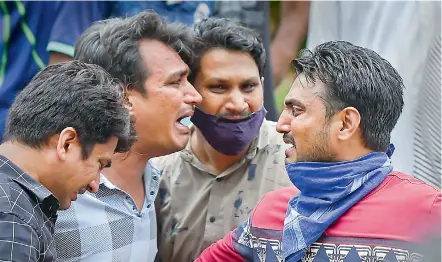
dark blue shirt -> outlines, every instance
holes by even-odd
[[[100,19],[102,15],[100,7],[95,2],[75,2],[59,1],[55,2],[19,1],[0,1],[0,51],[0,139],[2,138],[8,110],[18,92],[25,87],[36,73],[47,65],[49,57],[49,50],[73,56],[75,42],[79,35],[94,21]]]
[[[180,22],[189,25],[199,21],[201,19],[212,16],[214,5],[214,1],[118,1],[114,2],[110,2],[111,8],[110,17],[133,16],[145,10],[151,9],[164,17],[169,22]]]

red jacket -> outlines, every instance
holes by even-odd
[[[438,233],[440,238],[441,214],[441,195],[440,191],[410,176],[397,172],[393,172],[376,188],[350,209],[333,224],[329,227],[318,241],[309,247],[303,261],[345,261],[409,261],[420,260],[421,256],[416,249],[416,243],[430,230]],[[293,187],[280,189],[266,194],[257,205],[248,221],[205,250],[196,261],[204,262],[221,261],[265,261],[269,262],[282,261],[282,252],[281,245],[282,233],[288,201],[297,193],[297,189]]]

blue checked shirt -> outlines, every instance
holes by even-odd
[[[89,262],[104,261],[145,262],[154,261],[157,251],[157,226],[155,213],[154,202],[159,187],[160,171],[149,163],[146,167],[144,177],[146,198],[140,213],[137,209],[135,203],[131,196],[114,185],[102,175],[98,192],[95,194],[87,193],[78,196],[77,201],[73,202],[71,207],[67,210],[59,212],[59,217],[56,224],[55,236],[57,255],[57,261],[71,262],[76,261]]]

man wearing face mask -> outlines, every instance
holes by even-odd
[[[197,262],[288,261],[341,261],[345,262],[372,261],[431,261],[425,255],[434,256],[434,252],[415,245],[427,237],[440,238],[441,214],[441,191],[409,175],[393,170],[391,158],[394,148],[390,143],[390,135],[399,118],[404,104],[402,79],[390,63],[371,50],[340,41],[321,44],[312,52],[307,50],[293,63],[297,72],[297,77],[285,99],[285,108],[278,121],[277,131],[284,134],[284,141],[293,146],[286,151],[287,173],[295,187],[279,189],[264,196],[246,222],[202,253]]]
[[[281,135],[276,132],[276,123],[265,120],[266,110],[263,106],[263,81],[262,77],[265,60],[265,52],[262,41],[256,32],[233,21],[217,18],[210,18],[196,24],[194,29],[197,37],[194,49],[198,58],[196,62],[191,64],[190,80],[204,100],[196,108],[191,120],[194,125],[191,129],[190,140],[183,151],[153,160],[163,171],[163,176],[157,201],[160,231],[159,254],[162,261],[192,261],[205,248],[239,225],[248,215],[264,194],[278,188],[291,185],[284,168],[285,146]]]

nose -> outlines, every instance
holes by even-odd
[[[98,191],[99,183],[95,182],[97,181],[93,181],[89,183],[87,189],[88,191],[92,193],[96,193]]]
[[[287,133],[291,132],[291,118],[289,114],[286,110],[283,110],[278,120],[276,127],[277,132],[282,133]]]
[[[186,84],[184,92],[184,101],[186,104],[195,105],[200,104],[202,101],[202,97],[194,87],[192,84],[187,81],[186,80]]]
[[[248,108],[248,105],[245,100],[242,93],[238,90],[232,90],[230,94],[229,101],[226,103],[225,108],[229,111],[237,113],[240,113],[244,111]]]

